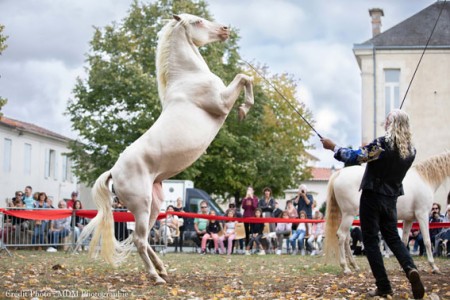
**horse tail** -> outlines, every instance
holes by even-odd
[[[325,227],[325,238],[324,249],[325,259],[326,263],[334,264],[338,262],[338,242],[337,231],[340,224],[341,212],[338,204],[336,198],[334,191],[334,180],[338,177],[340,172],[338,171],[333,174],[329,180],[327,188],[326,211],[325,220],[326,218]]]
[[[112,194],[109,190],[107,184],[111,176],[110,170],[101,175],[96,181],[92,190],[92,197],[97,207],[98,211],[97,215],[84,227],[80,235],[77,247],[79,247],[84,240],[92,234],[92,237],[89,248],[89,255],[97,257],[100,251],[100,254],[106,261],[114,266],[116,266],[126,258],[130,252],[132,247],[132,235],[122,242],[117,241],[114,235],[114,221],[112,207],[112,203],[113,199]],[[100,243],[100,250],[98,246]]]
[[[419,174],[424,180],[433,185],[437,188],[450,174],[450,151],[444,151],[446,152],[436,155],[432,156],[429,158],[415,165],[414,167]]]

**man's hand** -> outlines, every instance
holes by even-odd
[[[326,138],[322,138],[321,141],[323,145],[324,148],[330,150],[334,151],[334,149],[336,145],[332,140]]]

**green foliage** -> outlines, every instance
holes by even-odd
[[[76,173],[83,182],[91,183],[103,172],[111,168],[124,148],[151,127],[161,112],[155,73],[155,54],[158,32],[172,13],[189,13],[211,19],[204,1],[160,1],[150,4],[133,3],[127,17],[119,24],[113,24],[102,29],[96,28],[91,43],[91,49],[87,56],[88,79],[84,80],[78,79],[74,92],[75,99],[71,100],[67,109],[74,129],[78,131],[82,140],[71,144],[72,156],[77,165]],[[280,96],[255,74],[239,64],[238,36],[235,29],[226,43],[215,43],[200,50],[212,71],[227,84],[239,73],[253,74],[255,81],[254,91],[255,103],[244,122],[238,121],[236,108],[229,115],[226,122],[205,154],[189,168],[177,176],[177,178],[194,180],[196,187],[226,198],[237,192],[244,192],[248,185],[253,185],[258,194],[266,186],[270,186],[277,196],[285,189],[308,177],[310,173],[305,168],[304,152],[306,148],[304,143],[312,133]],[[295,100],[296,84],[294,79],[285,74],[272,76],[270,80],[290,99],[292,104],[310,120],[310,113]],[[242,104],[242,95],[235,105]],[[264,72],[263,68],[259,67],[259,71]]]
[[[8,36],[3,35],[4,25],[0,24],[0,56],[7,47],[6,42]],[[1,110],[3,106],[7,103],[7,99],[0,96],[0,118],[2,115]]]

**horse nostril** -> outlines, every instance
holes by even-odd
[[[222,30],[228,30],[229,27],[225,26],[222,26]]]

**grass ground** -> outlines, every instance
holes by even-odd
[[[365,299],[367,291],[374,287],[373,282],[365,257],[356,258],[362,270],[349,276],[344,276],[338,266],[325,265],[321,257],[281,255],[250,256],[234,255],[229,257],[220,255],[200,255],[192,253],[169,253],[162,258],[168,270],[170,278],[168,284],[163,286],[156,286],[148,279],[139,256],[134,252],[123,265],[115,269],[98,259],[89,258],[86,253],[76,254],[67,254],[63,252],[52,253],[20,250],[12,252],[12,257],[7,256],[4,252],[0,254],[0,299],[82,299],[255,299]],[[438,259],[437,263],[443,274],[432,274],[425,258],[414,257],[426,286],[426,299],[450,299],[450,259]],[[411,296],[409,283],[394,258],[388,258],[385,262],[395,293],[394,299],[407,299]]]

